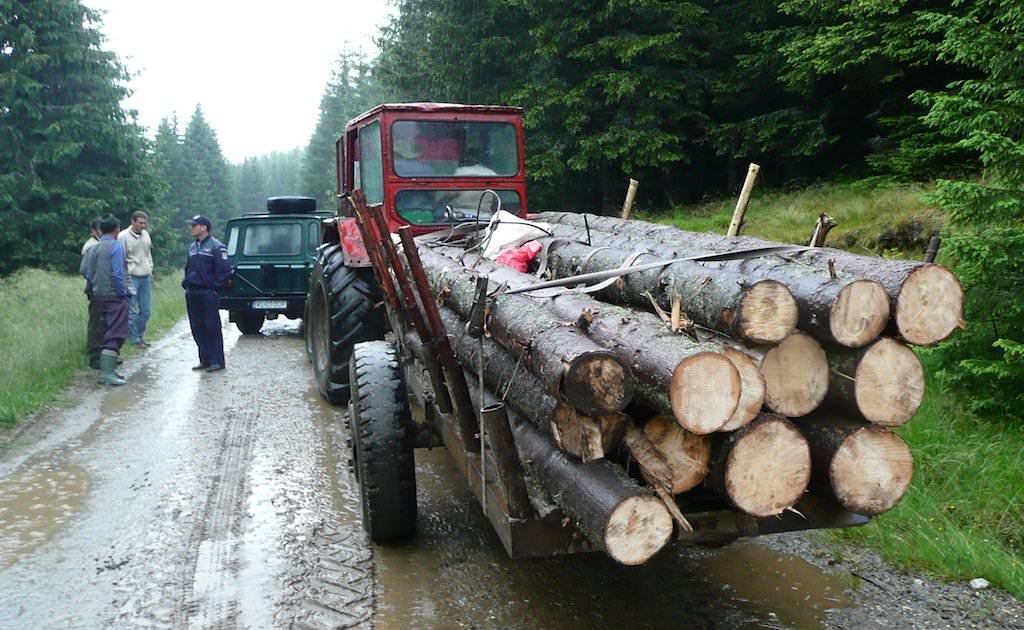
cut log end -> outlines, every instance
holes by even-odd
[[[559,402],[552,413],[549,424],[550,433],[555,443],[561,450],[574,456],[584,462],[602,459],[605,455],[604,443],[601,426],[594,418],[565,403]]]
[[[741,381],[738,371],[725,355],[711,352],[702,352],[686,358],[675,367],[670,387],[670,400],[674,417],[684,429],[702,435],[717,431],[728,422],[738,406],[741,394]]]
[[[741,439],[737,441],[729,456],[725,479],[725,491],[736,507],[753,516],[762,517],[776,515],[793,506],[805,492],[811,476],[811,458],[809,445],[801,433],[791,422],[779,417],[770,417],[751,425]]]
[[[671,471],[672,494],[678,494],[694,488],[702,482],[708,473],[711,454],[711,439],[707,436],[700,436],[686,431],[679,426],[672,417],[663,415],[653,417],[644,425],[643,431],[654,448],[664,459]]]
[[[601,416],[619,412],[628,404],[632,397],[634,389],[634,383],[631,373],[615,356],[608,352],[590,352],[577,356],[565,373],[563,380],[563,393],[570,401],[586,413],[596,416]]]
[[[904,496],[909,487],[913,472],[913,459],[909,448],[899,436],[884,428],[867,426],[849,435],[838,448],[831,462],[830,475],[833,490],[838,501],[848,510],[865,515],[877,515],[892,509]]]
[[[827,357],[820,344],[804,332],[795,332],[765,354],[761,367],[765,382],[765,403],[774,411],[788,417],[799,417],[808,414],[819,406],[828,392],[829,368]]]
[[[944,267],[937,265],[925,265],[912,272],[904,283],[897,298],[895,317],[897,328],[900,334],[907,342],[918,345],[931,345],[942,341],[963,325],[963,292],[961,284],[954,274]]]
[[[831,335],[838,343],[851,348],[861,347],[871,342],[879,336],[887,323],[890,315],[890,302],[884,288],[880,283],[870,280],[858,280],[850,283],[841,290],[831,308],[829,323]]]
[[[725,348],[723,352],[737,370],[741,380],[741,397],[736,409],[728,422],[718,430],[723,431],[733,431],[744,426],[754,419],[760,411],[765,399],[765,383],[763,374],[751,357],[740,351],[732,348]]]
[[[661,501],[653,496],[635,496],[622,501],[614,510],[606,526],[604,534],[604,545],[607,552],[614,560],[625,565],[641,565],[652,557],[668,543],[671,537],[673,526],[671,515]]]
[[[746,292],[742,300],[739,311],[740,316],[739,331],[741,336],[756,343],[778,343],[793,331],[798,321],[798,307],[789,289],[781,283],[773,280],[763,280],[752,285]]]
[[[900,426],[912,418],[922,402],[925,390],[925,376],[923,368],[915,353],[905,345],[893,339],[883,337],[866,350],[858,366],[855,377],[855,397],[858,408],[867,420],[883,426]]]

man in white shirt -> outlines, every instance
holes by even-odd
[[[151,238],[147,230],[148,220],[147,214],[139,209],[132,212],[130,228],[119,233],[118,240],[123,244],[130,278],[134,291],[129,304],[129,343],[141,347],[146,347],[150,345],[144,338],[145,330],[152,311],[152,282],[153,266]]]

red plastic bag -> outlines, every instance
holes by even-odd
[[[537,241],[530,241],[517,248],[511,248],[503,251],[495,258],[495,262],[511,267],[520,272],[527,272],[529,262],[533,260],[542,249],[542,245]]]

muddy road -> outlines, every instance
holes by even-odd
[[[228,370],[211,374],[191,372],[196,354],[185,323],[123,366],[128,386],[99,389],[86,374],[68,389],[65,402],[0,436],[0,628],[623,628],[917,628],[1024,627],[1021,604],[993,590],[972,591],[966,584],[942,584],[891,569],[871,554],[849,549],[838,554],[816,534],[770,536],[712,551],[671,546],[645,567],[621,567],[600,553],[547,559],[510,560],[443,450],[416,452],[420,516],[417,538],[408,544],[383,548],[369,545],[359,523],[358,491],[347,471],[346,429],[341,410],[321,402],[312,380],[297,322],[269,322],[261,336],[239,337],[233,326],[224,328]]]

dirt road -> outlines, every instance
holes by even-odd
[[[639,627],[758,628],[1024,627],[1022,605],[992,590],[974,592],[964,584],[947,585],[894,571],[869,554],[846,550],[841,564],[817,536],[789,535],[736,544],[714,552],[672,547],[645,567],[621,567],[599,554],[537,560],[510,560],[442,450],[417,452],[420,519],[415,542],[385,549],[368,545],[359,523],[357,493],[347,469],[343,415],[320,400],[313,385],[296,322],[269,323],[261,336],[239,337],[232,326],[225,328],[228,371],[211,374],[190,372],[195,350],[184,323],[123,368],[130,384],[120,388],[97,388],[86,375],[69,389],[64,403],[0,437],[0,628],[496,628]]]

